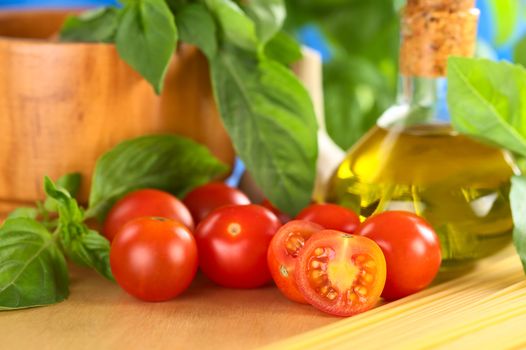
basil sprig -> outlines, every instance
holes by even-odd
[[[91,41],[99,36],[101,41],[114,41],[121,57],[148,80],[158,93],[162,90],[166,70],[178,41],[198,46],[207,57],[210,65],[215,97],[224,123],[238,154],[254,177],[255,181],[273,203],[288,214],[295,215],[310,202],[316,174],[317,142],[317,126],[312,103],[304,87],[286,65],[302,56],[298,44],[281,31],[286,14],[283,0],[254,0],[248,1],[214,0],[191,1],[183,0],[136,0],[123,2],[123,8],[113,10],[119,13],[114,17],[106,10],[69,19],[60,34],[64,40]]]
[[[69,294],[69,280],[66,258],[78,265],[93,269],[108,280],[113,280],[109,260],[110,244],[107,239],[87,226],[86,221],[91,215],[102,219],[115,201],[130,191],[144,187],[162,189],[180,195],[225,173],[227,167],[211,155],[205,147],[185,138],[167,135],[145,136],[121,143],[101,157],[98,162],[92,183],[90,207],[86,212],[74,198],[80,187],[80,174],[69,174],[59,179],[56,184],[49,178],[44,178],[44,187],[47,197],[45,201],[37,203],[36,208],[20,208],[14,211],[0,228],[0,310],[34,307],[56,303],[65,300]]]
[[[454,127],[458,131],[483,141],[508,150],[513,153],[518,160],[519,167],[526,157],[526,70],[521,66],[505,62],[495,62],[485,59],[455,58],[449,58],[448,67],[448,103]],[[526,270],[526,176],[516,176],[512,180],[510,199],[515,228],[514,233],[514,241],[516,249]]]

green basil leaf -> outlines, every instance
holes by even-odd
[[[281,65],[268,59],[258,58],[252,54],[232,47],[225,47],[212,62],[211,69],[214,90],[224,123],[233,141],[237,153],[245,163],[258,185],[273,203],[288,214],[295,215],[310,202],[315,179],[317,151],[317,124],[311,100],[304,87],[290,71]]]
[[[103,276],[110,280],[113,280],[109,260],[110,242],[95,231],[91,230],[83,223],[84,217],[83,210],[79,207],[77,203],[65,189],[57,187],[47,176],[45,179],[45,190],[47,195],[55,200],[59,214],[59,223],[58,230],[61,244],[64,251],[68,257],[76,263],[82,266],[93,268]]]
[[[101,157],[97,163],[93,178],[88,216],[96,216],[101,220],[105,217],[106,213],[118,198],[133,190],[144,188],[156,188],[181,196],[193,188],[225,174],[229,168],[211,155],[207,148],[187,138],[171,135],[155,135],[138,138],[121,143]]]
[[[450,58],[448,64],[448,103],[452,119],[452,123],[456,130],[482,140],[486,141],[526,157],[526,93],[526,71],[523,67],[505,62],[494,62],[484,59]]]
[[[256,32],[256,27],[254,23],[241,9],[236,3],[230,0],[205,0],[206,5],[216,18],[219,23],[226,41],[246,50],[255,52],[258,48],[259,44]]]
[[[124,8],[117,31],[115,42],[120,56],[146,79],[150,82],[158,94],[162,91],[165,76],[170,62],[174,54],[178,37],[173,14],[164,0],[137,0],[127,2]]]
[[[0,229],[0,310],[34,307],[57,303],[66,299],[69,294],[69,279],[67,267],[64,257],[56,245],[50,233],[40,224],[32,219],[24,218],[7,219]]]
[[[525,36],[520,39],[520,40],[516,45],[514,49],[514,60],[516,63],[520,64],[524,67],[526,67],[526,36]]]
[[[510,195],[510,199],[515,227],[514,234],[514,241],[515,247],[521,259],[525,271],[526,273],[526,177],[517,177],[512,178],[512,185]]]
[[[250,18],[255,22],[257,35],[260,41],[264,43],[271,39],[279,32],[283,25],[287,14],[285,5],[283,0],[252,0],[245,2],[243,7]]]
[[[67,18],[61,30],[60,37],[61,41],[68,42],[113,42],[116,34],[119,18],[119,9],[112,7],[106,7],[84,12],[78,16],[71,16]]]
[[[487,3],[491,9],[491,13],[495,19],[493,21],[495,33],[495,40],[498,46],[505,45],[510,40],[511,40],[516,30],[519,23],[522,10],[521,2],[516,0],[488,0]]]
[[[217,51],[217,29],[214,19],[206,7],[201,4],[191,4],[184,7],[176,13],[176,21],[180,38],[183,42],[195,45],[200,48],[203,53],[209,57],[213,57]]]
[[[76,197],[80,189],[82,178],[81,173],[73,173],[63,176],[58,179],[56,183],[57,187],[65,189],[72,197]],[[44,203],[44,207],[47,211],[52,212],[56,212],[57,208],[56,203],[54,199],[49,196]]]
[[[24,218],[33,219],[33,220],[37,219],[38,215],[39,214],[37,209],[36,208],[26,207],[21,207],[14,210],[8,215],[7,219]]]
[[[272,38],[265,46],[265,55],[270,59],[278,62],[284,65],[288,66],[302,59],[303,55],[301,47],[299,43],[293,38],[285,32],[281,31]]]

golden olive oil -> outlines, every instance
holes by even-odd
[[[335,173],[329,185],[327,200],[349,207],[360,213],[363,219],[375,213],[390,210],[402,210],[411,211],[425,218],[432,224],[440,238],[441,242],[444,267],[459,265],[495,252],[506,245],[510,240],[513,226],[509,202],[510,177],[514,174],[515,168],[509,154],[455,133],[448,124],[429,124],[419,126],[383,128],[376,126],[354,146]]]

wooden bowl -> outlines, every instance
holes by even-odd
[[[206,145],[218,157],[229,164],[233,164],[234,152],[229,138],[221,122],[213,99],[207,62],[196,48],[188,46],[180,47],[170,66],[163,95],[157,97],[149,84],[120,59],[115,47],[109,44],[60,43],[53,39],[65,18],[71,11],[16,12],[0,12],[0,212],[6,212],[16,206],[24,205],[43,198],[42,181],[44,174],[55,178],[70,172],[81,172],[84,180],[80,200],[86,202],[92,172],[97,158],[121,141],[141,135],[159,133],[175,133],[187,136]]]

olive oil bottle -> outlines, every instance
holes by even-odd
[[[503,151],[483,144],[455,132],[450,125],[445,100],[445,74],[448,55],[470,56],[474,49],[479,12],[474,8],[474,0],[408,0],[403,15],[399,97],[398,102],[381,116],[376,126],[352,148],[331,179],[326,196],[327,201],[341,204],[360,212],[362,219],[379,212],[389,210],[407,210],[424,217],[432,224],[440,238],[444,267],[455,267],[496,252],[510,242],[513,225],[508,197],[510,187],[509,178],[517,171],[511,156]]]

